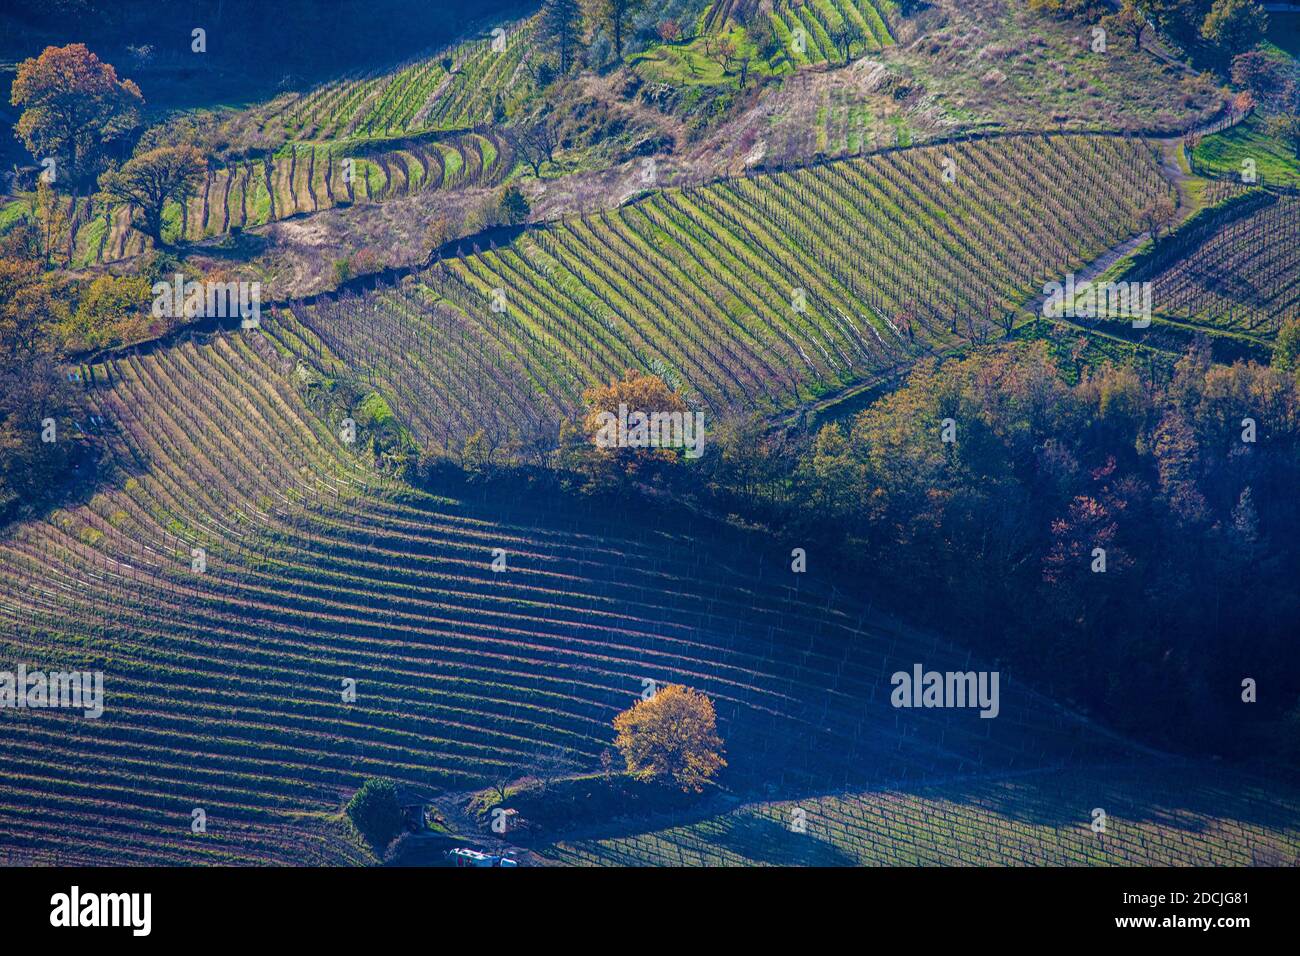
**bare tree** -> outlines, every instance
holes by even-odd
[[[704,43],[706,54],[717,62],[722,67],[724,74],[731,74],[737,50],[735,43],[728,36],[706,36]]]
[[[566,755],[563,751],[553,748],[540,748],[530,763],[530,773],[541,780],[544,788],[549,789],[555,781],[575,774],[580,768],[576,761]]]
[[[1160,240],[1161,229],[1170,224],[1176,212],[1176,208],[1172,200],[1167,197],[1163,197],[1144,206],[1138,213],[1139,222],[1150,233],[1153,244],[1157,244]]]
[[[490,778],[490,787],[502,803],[506,800],[510,785],[520,780],[524,772],[517,766],[512,764],[502,766],[495,770]]]
[[[559,145],[559,128],[551,116],[543,114],[537,114],[520,122],[506,131],[506,135],[513,148],[533,170],[535,176],[540,177],[543,163],[554,161],[554,154]]]

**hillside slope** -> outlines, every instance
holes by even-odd
[[[982,721],[975,711],[896,711],[888,704],[889,675],[897,669],[975,667],[969,655],[932,636],[905,631],[789,573],[789,547],[716,532],[707,545],[668,514],[594,515],[555,503],[437,498],[375,479],[303,404],[296,361],[285,348],[299,330],[272,326],[279,342],[259,330],[180,344],[101,365],[85,398],[110,452],[94,498],[8,530],[0,544],[0,667],[102,669],[106,696],[102,719],[46,709],[7,714],[0,789],[0,845],[25,860],[165,862],[307,862],[348,858],[354,851],[323,822],[367,775],[386,775],[426,792],[483,785],[499,774],[524,771],[541,752],[560,750],[591,770],[613,738],[612,717],[640,696],[647,681],[689,683],[714,697],[731,764],[723,784],[741,795],[769,785],[784,793],[1132,758],[1130,750],[1034,696],[1004,673],[999,718]],[[207,812],[207,834],[189,833],[194,808]],[[342,701],[343,679],[356,680],[356,703]],[[506,550],[507,571],[490,568],[496,547]]]
[[[894,152],[685,189],[654,190],[620,210],[569,219],[527,233],[508,245],[450,258],[371,293],[324,297],[295,312],[351,367],[381,386],[422,443],[449,450],[481,427],[496,442],[553,430],[581,406],[582,390],[632,367],[658,373],[713,416],[786,410],[846,386],[896,376],[920,356],[999,336],[1046,280],[1060,278],[1139,230],[1139,209],[1169,192],[1152,149],[1138,139],[1100,136],[1015,136]]]

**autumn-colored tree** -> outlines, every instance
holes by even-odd
[[[37,160],[52,157],[65,166],[71,178],[91,176],[99,170],[105,145],[138,127],[143,97],[133,81],[118,79],[115,69],[79,43],[61,47],[47,47],[39,56],[20,63],[11,90],[11,104],[22,109],[15,133]]]
[[[584,391],[584,400],[588,407],[587,429],[594,434],[600,426],[598,417],[601,412],[618,414],[620,403],[630,409],[645,411],[686,412],[686,403],[658,376],[633,369],[626,369],[622,380],[611,379],[608,386],[595,386]]]
[[[1132,0],[1124,0],[1120,10],[1114,14],[1103,17],[1100,23],[1103,29],[1118,36],[1131,37],[1135,50],[1140,50],[1142,37],[1148,25],[1145,15],[1141,12]]]
[[[58,326],[63,347],[70,351],[77,351],[134,342],[146,337],[150,327],[148,310],[152,285],[142,276],[131,275],[118,277],[106,274],[97,277],[83,290],[76,311]]]
[[[181,201],[194,195],[206,169],[206,160],[196,148],[186,145],[154,149],[132,158],[120,168],[105,173],[100,180],[101,191],[110,199],[126,203],[133,215],[133,225],[150,237],[160,246],[164,244],[163,237],[164,209],[168,201]]]
[[[723,742],[717,732],[714,706],[707,696],[691,688],[670,683],[647,700],[642,700],[616,717],[613,724],[617,732],[615,744],[624,757],[629,772],[644,779],[671,780],[684,791],[699,793],[725,765]]]
[[[611,379],[608,385],[588,388],[583,395],[588,410],[584,422],[584,428],[600,458],[621,468],[631,475],[646,466],[656,462],[667,464],[676,460],[676,452],[671,448],[637,447],[634,443],[622,444],[613,442],[611,433],[616,428],[621,430],[624,418],[634,427],[633,416],[644,415],[647,422],[659,413],[678,414],[685,421],[689,420],[690,413],[684,400],[669,388],[661,377],[628,369],[622,380]]]
[[[1080,577],[1099,568],[1112,572],[1127,562],[1127,556],[1113,547],[1118,526],[1104,503],[1086,495],[1079,495],[1070,503],[1067,516],[1053,520],[1051,526],[1052,544],[1043,561],[1043,579],[1049,583],[1057,584],[1069,577]]]

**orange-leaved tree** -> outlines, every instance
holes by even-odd
[[[83,44],[77,43],[61,47],[47,47],[39,56],[20,62],[11,89],[11,104],[23,109],[16,126],[16,134],[38,160],[53,158],[69,166],[74,179],[97,173],[105,144],[140,126],[140,109],[144,101],[139,88],[131,80],[119,80],[113,66],[103,62]],[[62,174],[56,170],[56,182]]]
[[[611,379],[607,386],[598,386],[586,389],[583,396],[588,410],[583,423],[584,430],[602,458],[620,466],[630,474],[637,472],[641,466],[655,462],[669,463],[676,460],[676,454],[670,447],[655,447],[637,443],[638,421],[640,430],[648,434],[645,424],[656,415],[665,413],[678,416],[690,427],[690,413],[684,400],[660,377],[628,368],[621,380]]]
[[[613,722],[617,733],[615,744],[625,759],[628,771],[642,779],[672,780],[684,791],[701,792],[706,784],[725,766],[723,743],[717,732],[715,711],[710,698],[694,689],[670,684],[617,716]]]

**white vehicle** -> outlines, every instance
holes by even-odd
[[[457,867],[518,867],[518,861],[512,858],[509,854],[501,856],[487,854],[467,848],[456,848],[446,852],[446,857]]]

